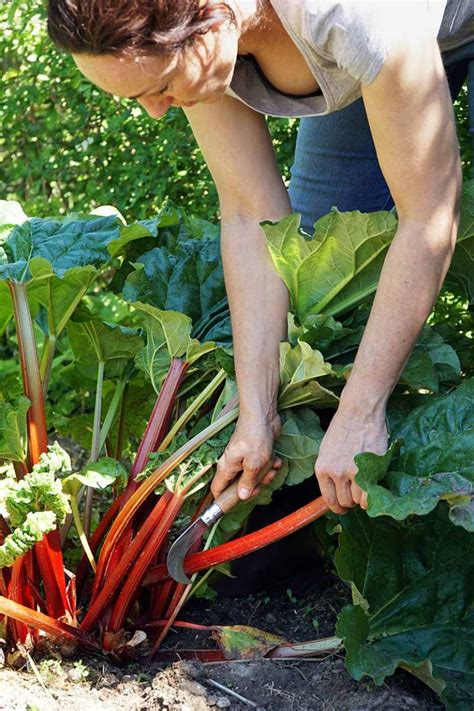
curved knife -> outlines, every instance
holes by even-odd
[[[238,495],[239,478],[226,488],[203,513],[202,515],[182,532],[172,545],[167,555],[167,566],[169,574],[175,581],[184,584],[188,584],[192,582],[187,576],[184,570],[184,560],[190,549],[196,546],[208,528],[215,523],[241,501]],[[261,482],[273,467],[274,455],[271,460],[259,473],[257,483]]]

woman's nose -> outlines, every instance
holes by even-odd
[[[161,117],[165,114],[172,104],[173,98],[171,97],[164,98],[160,97],[144,97],[136,100],[140,103],[151,117],[156,119]]]

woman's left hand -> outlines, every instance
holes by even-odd
[[[356,505],[367,508],[367,495],[354,481],[357,470],[354,460],[355,455],[364,452],[373,452],[380,455],[386,453],[388,441],[384,409],[376,414],[353,414],[349,411],[344,411],[340,409],[335,414],[321,444],[315,467],[315,471],[322,495],[328,506],[334,513],[341,514],[346,513],[348,509]]]

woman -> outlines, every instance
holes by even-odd
[[[355,483],[354,455],[362,451],[385,452],[387,445],[385,405],[437,296],[450,262],[457,232],[461,180],[460,161],[450,94],[440,50],[451,60],[457,90],[465,75],[460,62],[467,59],[474,40],[474,0],[411,0],[407,2],[334,2],[327,0],[180,0],[49,0],[49,32],[55,43],[72,54],[82,74],[108,93],[136,99],[152,117],[160,118],[171,105],[183,107],[218,188],[222,219],[222,254],[233,325],[240,414],[236,430],[222,457],[212,486],[215,496],[241,471],[240,496],[246,498],[254,493],[257,473],[270,458],[280,423],[276,408],[279,342],[285,338],[288,295],[284,284],[273,270],[259,222],[284,218],[293,208],[303,214],[303,226],[308,232],[315,220],[331,208],[373,210],[396,206],[399,220],[397,233],[387,255],[368,323],[351,374],[317,457],[316,473],[324,499],[336,514],[356,505],[367,506],[366,496]],[[264,118],[264,114],[302,117],[289,197],[278,171]],[[269,482],[282,462],[277,460],[265,483]]]

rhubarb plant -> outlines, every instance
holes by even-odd
[[[251,500],[241,502],[199,540],[184,563],[192,585],[170,581],[164,561],[178,531],[198,517],[210,502],[210,483],[238,416],[230,315],[226,298],[217,227],[168,205],[154,218],[128,225],[116,211],[44,219],[27,217],[17,203],[0,203],[0,329],[10,357],[0,368],[0,457],[5,463],[0,472],[0,622],[9,646],[41,643],[40,629],[52,637],[128,659],[138,635],[155,655],[172,625],[186,626],[184,605],[192,595],[209,594],[209,571],[227,571],[230,562],[308,524],[329,512],[315,485],[315,500],[295,513],[254,533],[241,535],[250,514],[257,505],[271,505],[273,492],[314,477],[314,465],[326,424],[334,412],[365,327],[383,260],[397,227],[394,213],[331,213],[317,222],[313,237],[300,232],[298,215],[263,225],[271,257],[290,293],[288,341],[281,344],[279,409],[283,426],[274,451],[285,461],[274,481]],[[344,641],[348,671],[357,679],[369,674],[379,684],[400,665],[425,679],[453,709],[472,706],[472,659],[468,626],[472,609],[473,466],[472,269],[474,189],[466,184],[459,239],[447,284],[402,374],[388,405],[391,447],[384,457],[362,452],[356,457],[358,484],[368,492],[369,509],[329,518],[328,527],[340,537],[335,563],[341,578],[351,584],[354,604],[341,612],[336,633]],[[72,461],[57,440],[63,434],[83,446],[85,462]],[[446,662],[455,639],[458,651],[452,664]]]

